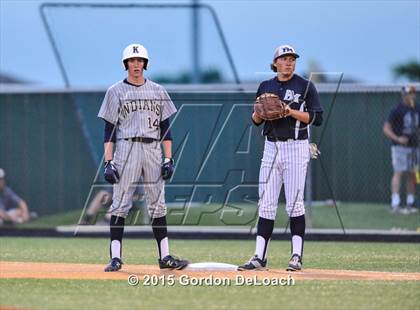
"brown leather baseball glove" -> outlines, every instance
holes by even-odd
[[[269,120],[273,120],[282,118],[286,117],[288,113],[287,108],[287,104],[281,100],[276,94],[269,93],[265,93],[256,98],[254,105],[254,111],[260,119]]]

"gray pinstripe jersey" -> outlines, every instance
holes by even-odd
[[[125,80],[120,81],[110,87],[106,93],[99,112],[97,116],[115,125],[116,125],[116,135],[117,139],[121,139],[133,137],[144,137],[160,139],[160,122],[168,118],[177,111],[166,90],[160,85],[151,81],[146,79],[145,83],[139,87],[129,83]]]

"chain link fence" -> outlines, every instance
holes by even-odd
[[[31,210],[37,212],[40,218],[31,224],[36,225],[77,224],[100,189],[111,190],[101,177],[103,146],[102,140],[103,122],[96,117],[104,92],[71,91],[59,92],[35,91],[4,91],[0,92],[0,165],[7,173],[7,182],[17,194],[26,200]],[[260,128],[253,126],[250,118],[256,85],[252,85],[239,91],[226,86],[206,90],[173,88],[169,91],[179,111],[172,124],[176,170],[172,181],[165,186],[169,212],[168,221],[175,225],[253,226],[257,215],[259,169],[264,143]],[[388,211],[391,197],[390,184],[393,172],[391,158],[391,142],[383,133],[383,126],[391,110],[401,99],[400,86],[372,87],[343,84],[337,94],[330,85],[318,85],[324,111],[324,124],[311,130],[311,140],[318,144],[322,154],[319,159],[311,161],[306,192],[307,217],[311,228],[358,229],[417,229],[419,225],[418,214],[393,214]],[[286,227],[288,220],[284,210],[284,195],[281,193],[278,216],[277,227]],[[134,224],[145,223],[145,217],[134,216]],[[401,200],[405,203],[405,189],[402,185]],[[412,173],[408,176],[410,183],[414,180]],[[420,192],[416,183],[416,198]],[[138,208],[144,208],[144,203],[140,203]]]

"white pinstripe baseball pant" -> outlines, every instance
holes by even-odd
[[[162,152],[159,142],[147,143],[129,141],[122,139],[116,141],[116,148],[113,161],[120,175],[120,182],[113,185],[113,203],[109,211],[113,215],[122,217],[126,217],[133,204],[132,199],[134,193],[138,182],[142,178],[148,212],[151,218],[157,218],[165,216],[167,211],[165,203],[164,182],[161,176],[161,164]]]
[[[271,142],[266,139],[260,171],[259,182],[259,216],[268,219],[275,220],[280,192],[283,184],[285,185],[286,211],[289,217],[296,217],[305,214],[304,201],[304,190],[307,167],[310,157],[308,140],[290,140],[283,142]]]

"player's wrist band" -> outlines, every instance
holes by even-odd
[[[174,159],[170,158],[165,157],[164,160],[163,164],[164,163],[165,164],[169,162],[172,162],[173,164],[173,160]]]

